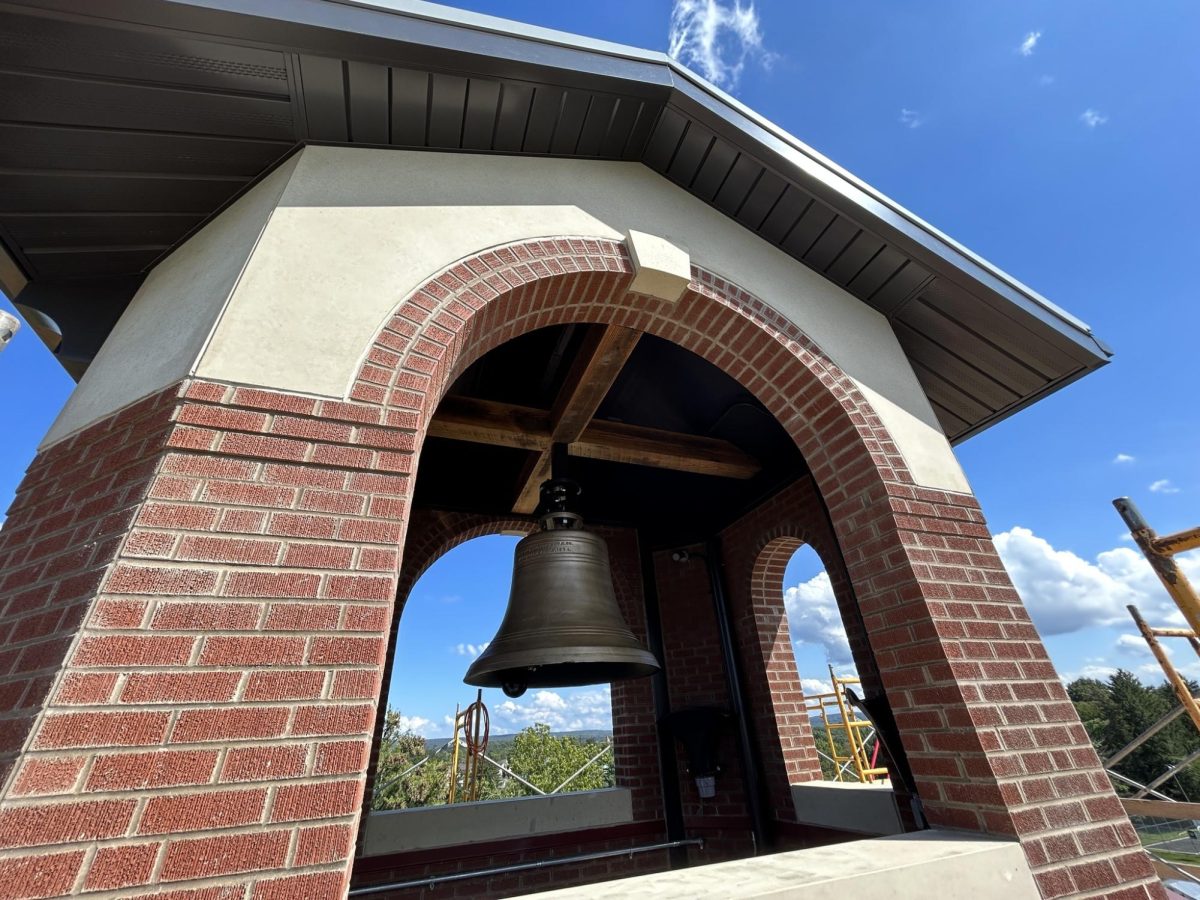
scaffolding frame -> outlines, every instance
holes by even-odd
[[[1149,795],[1164,801],[1175,802],[1155,790],[1188,765],[1200,758],[1200,749],[1178,761],[1147,785],[1142,785],[1113,771],[1113,767],[1185,712],[1200,734],[1200,700],[1192,695],[1185,680],[1171,661],[1159,638],[1184,638],[1200,657],[1200,596],[1174,560],[1175,555],[1200,547],[1200,526],[1160,537],[1148,524],[1134,503],[1127,496],[1113,500],[1113,504],[1127,526],[1134,541],[1149,563],[1188,624],[1188,628],[1151,627],[1134,604],[1126,606],[1138,630],[1158,663],[1180,704],[1103,762],[1109,776],[1136,788],[1135,800]]]
[[[845,781],[852,768],[858,782],[870,783],[889,777],[887,768],[874,765],[876,759],[868,755],[867,745],[875,736],[874,726],[868,719],[860,718],[855,709],[845,698],[845,686],[860,683],[860,679],[853,677],[843,677],[835,674],[833,667],[828,665],[833,692],[805,695],[806,712],[811,720],[814,713],[819,714],[824,727],[829,750],[828,755],[818,748],[818,753],[834,764],[837,782]],[[839,754],[834,738],[834,730],[845,732],[850,755]],[[836,720],[830,718],[830,713],[836,711]],[[878,750],[878,740],[874,746]]]

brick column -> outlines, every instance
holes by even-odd
[[[344,889],[362,789],[394,591],[416,420],[375,408],[207,383],[190,383],[127,409],[43,454],[31,469],[4,533],[4,554],[22,565],[7,578],[6,628],[29,637],[12,650],[8,684],[25,682],[25,692],[6,721],[7,746],[25,745],[0,807],[0,880],[18,897],[152,885],[212,886],[239,898],[251,883],[254,897],[337,897]]]

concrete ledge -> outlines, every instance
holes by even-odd
[[[925,831],[891,837],[871,839],[628,878],[537,894],[538,898],[575,898],[579,900],[672,900],[722,900],[726,898],[786,900],[928,900],[932,897],[965,898],[972,900],[1034,900],[1040,897],[1019,844],[959,832]]]
[[[888,784],[865,784],[854,782],[809,782],[791,785],[791,789],[797,822],[872,835],[894,835],[903,833],[904,829],[899,816],[893,791]]]
[[[543,834],[562,832],[627,823],[633,820],[631,795],[627,787],[504,800],[497,800],[371,813],[367,815],[363,843],[363,856],[370,856]]]

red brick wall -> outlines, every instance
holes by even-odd
[[[692,289],[675,305],[625,292],[631,266],[621,245],[599,240],[535,241],[490,251],[450,268],[405,300],[378,336],[346,403],[219,385],[191,385],[186,399],[163,413],[177,420],[154,441],[124,447],[131,480],[117,499],[137,520],[110,562],[72,530],[69,551],[88,558],[60,563],[80,583],[39,571],[0,585],[5,614],[24,619],[29,591],[51,587],[50,604],[87,603],[82,629],[71,614],[39,623],[7,670],[29,684],[9,704],[17,746],[25,722],[36,716],[0,806],[0,881],[51,892],[109,870],[124,884],[247,885],[260,895],[324,896],[342,891],[365,772],[415,460],[425,425],[446,384],[487,349],[540,326],[583,321],[620,324],[670,339],[728,372],[758,397],[796,439],[829,511],[855,597],[932,823],[1019,836],[1046,897],[1130,888],[1124,896],[1160,895],[1149,866],[998,558],[973,497],[917,488],[883,424],[849,378],[795,327],[760,300],[697,268]],[[59,538],[78,512],[52,506],[39,484],[54,484],[77,464],[96,474],[96,491],[116,491],[94,459],[116,441],[98,441],[85,452],[77,436],[36,462],[24,487],[4,551],[27,552],[31,529]],[[58,671],[48,701],[35,673]],[[149,500],[130,485],[152,472]],[[116,432],[121,413],[94,427]]]
[[[0,689],[0,784],[11,771],[12,764],[59,674],[60,667],[107,567],[111,564],[154,475],[157,453],[164,447],[173,406],[173,390],[139,402],[41,453],[29,468],[0,532]],[[115,673],[72,678],[59,685],[59,696],[84,699],[112,689]],[[20,786],[28,787],[35,781],[68,779],[68,769],[61,766],[30,773]]]

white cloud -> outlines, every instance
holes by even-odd
[[[478,644],[468,643],[459,643],[453,648],[455,653],[460,656],[469,656],[474,659],[484,652],[490,644],[489,640]]]
[[[906,108],[902,108],[900,113],[899,122],[906,127],[913,129],[920,127],[925,121],[924,117],[917,111]]]
[[[837,666],[847,665],[853,663],[846,633],[827,573],[822,571],[808,581],[786,589],[784,595],[792,641],[796,643],[809,643],[823,646],[827,658]]]
[[[1045,635],[1064,634],[1090,627],[1118,624],[1134,627],[1124,606],[1134,603],[1152,625],[1182,625],[1183,618],[1143,556],[1130,547],[1118,547],[1098,554],[1093,563],[1067,550],[1059,550],[1028,529],[1018,526],[994,536],[996,547],[1038,629]],[[1200,551],[1175,557],[1188,578],[1200,578]]]
[[[604,685],[577,691],[573,690],[563,692],[541,690],[518,700],[509,699],[490,708],[494,720],[493,731],[516,731],[537,723],[548,724],[552,731],[609,730],[612,726],[610,686]]]
[[[1115,464],[1131,464],[1137,460],[1134,456],[1124,453],[1119,453],[1111,460]]]
[[[1179,488],[1173,485],[1169,479],[1160,479],[1151,483],[1148,488],[1152,493],[1171,494],[1179,493]]]
[[[1030,31],[1018,47],[1017,52],[1021,55],[1027,57],[1032,55],[1042,35],[1042,31]]]
[[[1088,107],[1080,116],[1080,121],[1090,128],[1095,128],[1108,122],[1108,116]]]
[[[1102,658],[1092,658],[1085,661],[1084,665],[1078,670],[1070,673],[1066,673],[1061,676],[1063,682],[1068,684],[1080,678],[1089,678],[1104,681],[1117,672],[1116,668],[1105,664]]]
[[[674,0],[670,19],[668,54],[693,69],[715,85],[731,89],[735,87],[748,59],[756,60],[765,68],[769,68],[776,56],[764,48],[759,18],[752,2],[745,5],[739,0],[724,4],[718,0]]]
[[[831,683],[825,680],[809,678],[802,678],[800,681],[803,692],[807,696],[812,696],[818,694],[825,694],[832,693],[833,689]]]
[[[1116,649],[1124,654],[1145,657],[1149,656],[1153,653],[1140,633],[1126,633],[1118,636],[1116,643]],[[1173,650],[1167,641],[1160,640],[1160,646],[1168,656],[1173,655]],[[1153,667],[1157,668],[1156,662]]]
[[[404,732],[410,732],[425,737],[431,736],[428,732],[429,727],[434,723],[430,720],[420,716],[411,716],[400,715],[399,720],[400,730]]]

